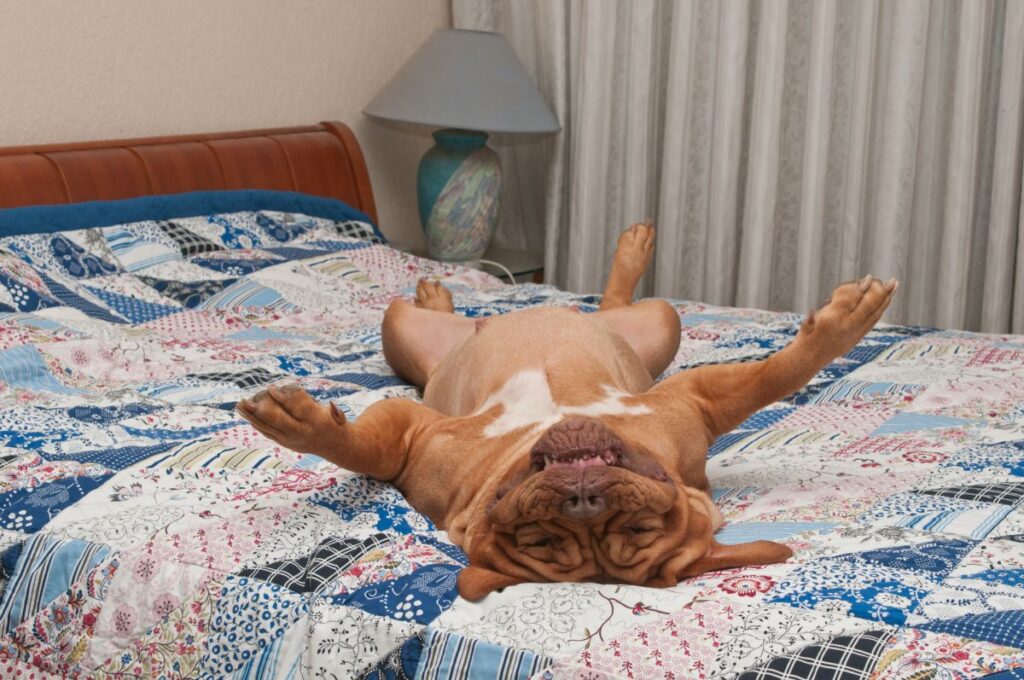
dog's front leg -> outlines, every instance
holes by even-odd
[[[882,282],[869,276],[861,280],[843,284],[836,288],[830,300],[806,319],[793,342],[765,360],[699,367],[673,376],[654,387],[648,394],[650,399],[676,402],[683,401],[693,404],[702,415],[711,436],[715,437],[730,431],[758,410],[800,389],[834,359],[847,353],[874,326],[890,303],[897,286],[896,281]]]
[[[354,422],[349,423],[332,402],[329,407],[319,403],[295,384],[280,387],[271,387],[237,404],[237,410],[261,433],[281,445],[299,452],[315,454],[343,468],[384,481],[392,481],[402,472],[417,436],[426,426],[442,418],[441,414],[419,403],[403,399],[388,399],[373,404]]]

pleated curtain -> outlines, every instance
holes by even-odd
[[[901,279],[901,292],[886,317],[889,321],[1002,333],[1024,331],[1024,223],[1021,210],[1022,106],[1024,82],[1024,0],[452,0],[455,27],[504,31],[563,123],[563,132],[549,138],[496,138],[505,171],[505,205],[498,245],[545,249],[547,280],[577,292],[600,291],[620,229],[650,216],[659,226],[655,262],[641,292],[711,303],[805,312],[821,303],[837,283],[867,274]]]

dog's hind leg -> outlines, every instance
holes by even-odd
[[[473,320],[454,313],[451,295],[441,283],[421,280],[417,287],[415,304],[404,300],[394,300],[385,312],[382,328],[383,353],[388,364],[400,377],[421,388],[425,386],[430,375],[451,349],[459,346],[474,334],[475,324]]]
[[[638,356],[653,379],[661,374],[674,358],[680,343],[680,321],[677,311],[664,300],[644,300],[633,304],[632,299],[636,286],[648,267],[653,253],[655,234],[655,228],[649,222],[633,225],[620,235],[610,274],[599,310],[594,316],[625,340]]]
[[[633,225],[622,233],[619,238],[611,269],[599,309],[603,311],[630,305],[638,282],[646,271],[653,253],[655,238],[655,230],[649,221]]]
[[[623,338],[638,356],[652,378],[656,379],[669,365],[678,351],[681,335],[680,317],[675,309],[666,301],[658,299],[648,299],[630,305],[597,312],[593,316]]]

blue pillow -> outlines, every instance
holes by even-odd
[[[339,200],[294,192],[259,190],[237,190],[233,191],[208,191],[148,196],[112,201],[97,201],[69,204],[30,206],[0,210],[0,237],[24,234],[45,233],[114,225],[149,220],[157,220],[247,211],[267,210],[297,213],[339,221],[355,220],[369,223],[383,243],[388,241],[367,215]]]

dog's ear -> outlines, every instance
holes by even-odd
[[[728,545],[712,540],[710,549],[706,555],[687,565],[679,575],[680,578],[687,578],[711,571],[744,566],[773,564],[783,562],[793,555],[793,551],[787,546],[774,542],[761,540],[752,542]]]
[[[493,591],[524,582],[522,578],[499,573],[486,568],[471,565],[465,568],[458,574],[457,581],[458,592],[465,599],[471,601],[478,601]]]

